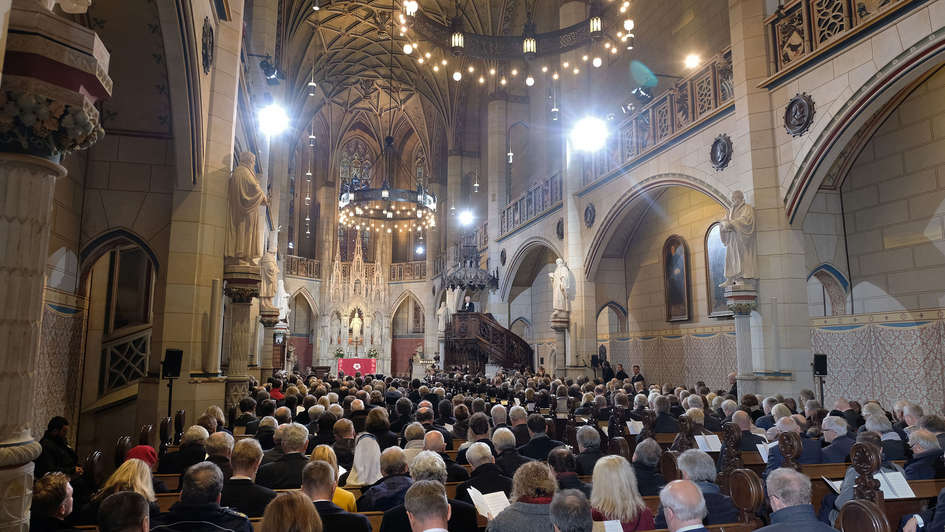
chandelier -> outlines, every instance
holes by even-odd
[[[368,232],[383,232],[387,233],[417,231],[422,241],[423,231],[436,226],[436,197],[430,192],[421,178],[417,180],[415,189],[404,189],[392,188],[391,183],[395,182],[395,157],[394,139],[391,133],[393,129],[393,111],[390,111],[389,134],[385,139],[383,154],[384,164],[384,176],[380,187],[371,187],[370,177],[363,179],[359,176],[350,176],[342,180],[338,203],[339,211],[339,222],[342,226]],[[393,28],[391,34],[388,95],[393,98]],[[378,108],[380,108],[380,96],[383,91],[378,90]]]

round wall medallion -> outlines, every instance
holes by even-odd
[[[593,204],[589,203],[585,208],[584,213],[584,222],[586,227],[590,228],[594,223],[596,216],[596,212],[595,208]]]
[[[503,267],[506,263],[507,257],[506,249],[503,248],[500,253],[500,262]]]
[[[733,145],[729,136],[725,134],[720,134],[713,142],[710,153],[710,160],[714,169],[718,171],[725,169],[731,161],[733,150]]]
[[[214,58],[214,31],[208,17],[205,17],[202,30],[202,67],[205,74],[209,74]]]
[[[809,128],[813,121],[815,113],[815,106],[811,96],[805,93],[799,93],[792,98],[787,105],[785,110],[784,121],[786,131],[790,134],[795,137],[803,135]]]
[[[559,218],[556,224],[556,236],[557,236],[559,240],[563,240],[564,236],[564,225],[563,218]]]

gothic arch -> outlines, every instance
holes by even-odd
[[[80,276],[84,276],[88,270],[103,254],[117,246],[131,244],[136,245],[145,251],[151,261],[157,275],[160,268],[160,264],[156,255],[145,239],[130,229],[121,227],[108,230],[89,240],[81,249],[79,255],[79,266]]]
[[[816,278],[824,288],[826,294],[830,301],[832,315],[841,315],[846,313],[846,307],[848,292],[849,294],[850,284],[846,277],[836,268],[828,263],[825,263],[815,267],[807,277],[807,279]]]
[[[534,236],[524,242],[513,255],[512,259],[501,282],[500,291],[500,297],[502,301],[507,301],[510,292],[516,275],[524,260],[530,253],[542,247],[547,248],[560,259],[563,255],[552,242],[544,237]]]
[[[914,87],[939,68],[945,59],[945,32],[938,32],[907,49],[881,68],[859,88],[833,116],[807,150],[804,158],[795,173],[784,199],[790,224],[802,223],[809,207],[820,187],[839,159],[850,157],[854,161],[862,146],[858,144],[861,136],[868,140],[876,129]]]
[[[398,297],[390,308],[388,313],[392,321],[394,315],[402,303],[409,298],[413,298],[419,306],[422,312],[426,315],[426,311],[421,299],[410,289],[405,289]]]
[[[730,205],[730,201],[722,191],[706,182],[697,178],[683,174],[673,173],[653,175],[633,185],[618,199],[603,218],[596,232],[585,257],[585,275],[588,280],[594,280],[606,246],[610,241],[634,202],[645,194],[665,187],[678,186],[689,188],[700,192],[711,198],[726,208]]]
[[[523,339],[527,341],[532,340],[534,335],[534,329],[533,325],[530,320],[523,316],[519,316],[510,322],[509,330],[514,331],[516,324],[521,324],[526,332],[528,337],[522,336]]]
[[[293,292],[290,297],[290,301],[296,298],[295,297],[300,295],[308,302],[309,306],[312,310],[313,316],[317,317],[321,315],[317,304],[314,298],[310,292],[305,286],[300,287]]]

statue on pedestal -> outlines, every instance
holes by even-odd
[[[273,303],[273,299],[276,295],[279,284],[278,276],[280,272],[277,262],[275,252],[271,251],[267,251],[263,256],[260,265],[261,283],[259,296],[260,302],[260,306],[264,309],[273,309],[277,308]]]
[[[239,165],[234,169],[228,185],[227,198],[228,205],[225,249],[224,253],[225,263],[253,265],[257,264],[262,254],[262,246],[259,223],[259,206],[269,204],[268,199],[259,184],[254,173],[255,155],[251,152],[242,152],[239,157]]]
[[[569,295],[570,283],[570,271],[561,258],[556,259],[556,267],[554,271],[548,274],[551,279],[553,295],[552,306],[553,310],[552,317],[557,317],[568,313],[570,309]]]
[[[356,313],[351,320],[349,326],[351,333],[351,339],[355,341],[362,339],[362,320]]]
[[[754,209],[745,202],[743,191],[737,190],[732,193],[732,205],[725,219],[720,221],[720,235],[722,242],[726,247],[726,252],[724,274],[727,280],[719,286],[726,287],[743,283],[745,279],[754,279],[758,278],[757,267],[756,242]]]
[[[275,298],[280,312],[279,316],[279,320],[287,323],[290,312],[289,301],[290,297],[288,293],[285,289],[285,284],[283,279],[279,279],[277,285],[277,290]]]

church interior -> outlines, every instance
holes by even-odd
[[[331,393],[348,418],[355,389],[382,392],[392,419],[401,415],[387,394],[422,399],[474,396],[508,407],[550,395],[548,426],[578,454],[581,404],[629,413],[609,418],[611,449],[637,403],[660,412],[652,394],[701,396],[722,417],[716,435],[738,420],[711,399],[727,397],[759,417],[791,397],[791,412],[812,419],[798,395],[841,417],[875,402],[901,423],[902,403],[940,420],[945,410],[945,0],[0,0],[0,399],[0,530],[27,530],[46,435],[57,428],[63,446],[106,478],[123,463],[127,436],[164,454],[212,406],[239,442],[249,433],[233,425],[245,398],[277,400],[293,382],[296,408],[316,427],[308,409]],[[623,435],[640,449],[653,420],[643,415],[644,432]],[[737,503],[734,464],[722,485]],[[489,530],[522,530],[493,515]]]

